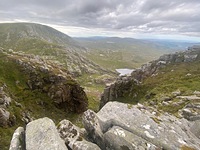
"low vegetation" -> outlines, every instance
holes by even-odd
[[[194,91],[199,91],[200,89],[200,83],[199,85],[200,78],[199,73],[200,75],[200,61],[196,61],[198,62],[181,63],[173,64],[169,65],[166,67],[159,70],[158,74],[155,75],[147,78],[139,85],[135,85],[131,93],[127,94],[127,96],[126,96],[117,100],[119,101],[132,104],[136,104],[137,102],[141,103],[145,103],[152,106],[156,105],[158,106],[158,110],[162,110],[173,114],[177,114],[177,111],[185,106],[188,102],[187,100],[183,101],[182,103],[178,103],[180,100],[181,99],[177,99],[175,94],[174,96],[173,92],[179,91],[182,96],[194,95]],[[163,99],[168,99],[172,102],[167,105],[161,104],[165,100]],[[177,106],[176,103],[177,103],[179,104]]]

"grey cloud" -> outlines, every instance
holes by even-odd
[[[102,28],[106,30],[132,31],[136,32],[136,31],[145,33],[146,32],[167,33],[170,31],[179,34],[186,34],[194,32],[199,32],[200,30],[199,26],[200,22],[200,1],[198,0],[129,0],[84,0],[52,0],[54,1],[46,0],[0,0],[0,12],[1,20],[9,20],[18,19],[29,20],[46,23],[84,27],[91,28]]]

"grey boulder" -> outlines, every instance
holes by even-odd
[[[51,119],[44,117],[46,118],[39,119],[31,122],[27,124],[26,129],[26,150],[67,150],[67,148],[64,142],[59,136],[58,132],[54,123]]]
[[[190,131],[192,124],[185,119],[179,119],[175,117],[168,114],[162,114],[158,117],[151,109],[138,105],[134,105],[130,107],[129,105],[117,102],[109,102],[97,113],[92,112],[94,111],[89,110],[84,113],[83,119],[83,123],[89,137],[102,149],[108,149],[106,150],[115,149],[157,149],[157,148],[169,150],[180,149],[186,147],[197,149],[200,147],[200,140]],[[132,140],[136,138],[138,140]]]
[[[66,120],[62,120],[59,124],[57,128],[60,136],[65,142],[66,145],[72,149],[79,150],[100,150],[100,149],[96,144],[86,141],[83,136],[84,136],[84,134],[80,128],[72,124],[70,121]]]
[[[12,138],[9,150],[24,150],[25,149],[24,140],[25,140],[24,137],[24,128],[22,127],[18,127],[15,131]]]

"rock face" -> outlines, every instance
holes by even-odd
[[[102,149],[108,149],[106,150],[115,149],[150,149],[154,150],[159,149],[168,149],[166,150],[180,149],[186,147],[197,150],[200,146],[200,139],[196,135],[191,132],[194,122],[190,122],[184,119],[179,119],[175,117],[165,114],[159,116],[149,108],[145,108],[144,106],[140,105],[135,105],[131,106],[117,102],[108,102],[97,114],[90,110],[86,111],[83,118],[83,123],[90,139],[98,145]]]
[[[54,123],[53,122],[53,121],[48,118],[43,118],[30,122],[28,125],[27,123],[25,135],[26,135],[26,150],[54,150],[52,149],[61,150],[67,150],[67,148],[64,143],[64,141],[60,138]]]
[[[38,90],[42,92],[47,94],[53,101],[55,105],[66,110],[67,111],[80,113],[85,111],[87,108],[88,104],[88,100],[86,95],[82,87],[70,76],[69,72],[62,67],[55,63],[41,58],[38,56],[23,54],[14,52],[13,51],[14,55],[7,54],[10,59],[18,64],[22,69],[23,73],[27,75],[27,83],[28,87],[32,90]]]
[[[195,47],[189,47],[187,51],[182,52],[178,52],[174,54],[166,54],[162,56],[157,60],[149,62],[149,63],[144,65],[140,68],[132,72],[132,77],[138,80],[138,81],[142,81],[145,78],[149,76],[156,75],[157,71],[161,68],[165,67],[167,65],[175,63],[186,62],[193,62],[199,60],[200,56],[200,47]]]
[[[114,83],[110,85],[105,88],[103,93],[101,97],[100,106],[101,109],[108,101],[113,101],[117,99],[125,96],[133,97],[136,95],[133,95],[129,94],[133,92],[131,92],[136,86],[137,88],[138,82],[138,81],[129,76],[120,76]]]
[[[12,126],[14,124],[15,120],[15,116],[11,116],[9,111],[8,110],[9,105],[10,107],[11,101],[11,97],[10,99],[9,95],[6,90],[7,86],[5,84],[2,86],[0,86],[0,125],[1,127]]]

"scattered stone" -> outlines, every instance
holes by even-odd
[[[197,96],[200,96],[200,91],[194,91],[194,93],[193,94]]]
[[[32,121],[33,121],[33,119],[30,114],[29,112],[23,112],[22,115],[22,121],[26,123],[27,124]]]
[[[190,62],[194,61],[197,57],[199,55],[195,54],[185,54],[184,57],[184,62]]]
[[[177,96],[181,95],[181,92],[182,91],[178,90],[173,92],[172,93],[173,96]]]
[[[9,123],[10,113],[3,108],[0,108],[0,126],[3,127],[7,126]]]
[[[162,105],[167,106],[169,106],[169,103],[164,101],[163,100]]]
[[[21,103],[19,103],[16,101],[14,101],[16,106],[22,108],[23,107]]]
[[[183,109],[179,110],[180,117],[181,116],[185,118],[190,121],[193,121],[200,120],[200,103],[196,102],[198,103],[192,102],[194,103],[190,103],[186,105]]]
[[[4,104],[7,108],[9,106],[11,102],[11,98],[7,96],[4,96]]]
[[[188,73],[184,76],[191,76],[193,74]]]
[[[161,97],[160,100],[163,101],[168,102],[166,101],[171,101],[173,99],[169,97]]]

